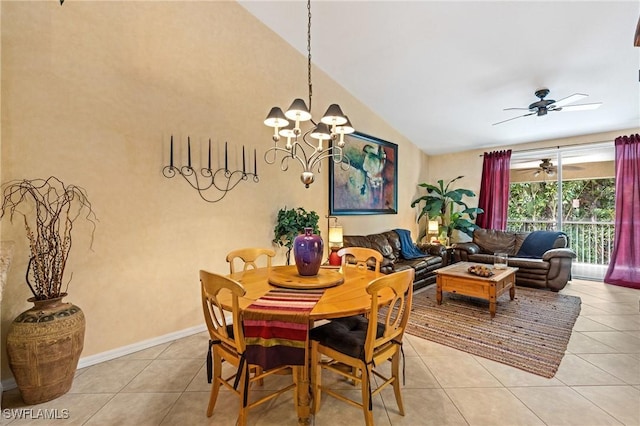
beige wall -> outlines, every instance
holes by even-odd
[[[89,248],[88,225],[77,221],[66,278],[72,278],[67,299],[83,308],[88,322],[83,358],[203,324],[197,275],[199,268],[223,272],[229,269],[223,258],[228,251],[245,246],[270,246],[277,209],[299,206],[319,212],[325,236],[328,191],[326,166],[308,190],[299,181],[300,171],[294,163],[287,173],[261,159],[270,143],[270,131],[261,123],[272,104],[287,107],[294,97],[306,97],[306,60],[234,2],[66,2],[62,7],[56,2],[1,2],[2,56],[2,180],[55,176],[86,189],[99,220],[92,252]],[[341,218],[346,233],[376,232],[403,226],[416,232],[415,212],[409,207],[426,160],[423,153],[317,69],[313,69],[313,114],[318,117],[332,101],[338,101],[358,130],[399,144],[399,214]],[[185,148],[177,145],[190,134],[196,168],[206,140],[212,137],[214,152],[227,140],[233,153],[243,145],[258,150],[260,183],[242,183],[218,203],[206,204],[181,178],[165,179],[160,170],[168,163],[170,134],[176,137],[176,155],[186,157]],[[22,225],[2,221],[2,240],[17,241],[15,255],[2,303],[2,336],[17,313],[27,309],[29,293],[23,278],[28,254]],[[284,263],[284,251],[280,251],[276,264]],[[2,379],[11,377],[5,362]]]

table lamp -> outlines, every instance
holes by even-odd
[[[340,266],[342,262],[341,256],[338,256],[337,251],[342,247],[343,243],[343,228],[337,222],[337,217],[333,216],[326,216],[330,219],[336,219],[333,225],[329,224],[329,229],[328,242],[330,250],[329,259],[329,264],[333,266]]]
[[[435,237],[430,238],[429,241],[430,242],[435,238],[437,238],[439,229],[439,224],[437,220],[429,220],[428,223],[428,236],[434,235],[433,236]]]

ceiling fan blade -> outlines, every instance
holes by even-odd
[[[577,101],[589,95],[577,93],[574,94],[569,96],[561,99],[555,102],[551,105],[548,106],[551,107],[552,105],[557,108],[564,106]]]
[[[530,113],[515,117],[505,120],[495,123],[491,124],[494,125],[495,125],[507,122],[513,120],[517,119],[518,118],[529,116],[535,114],[535,112],[531,112],[533,113]]]
[[[508,108],[504,108],[503,110],[505,111],[510,110],[528,110],[530,109],[526,107],[520,108],[522,107],[512,107]]]
[[[553,110],[562,111],[572,111],[591,110],[599,108],[602,104],[602,102],[597,102],[599,103],[582,104],[566,106],[558,108],[554,108]]]

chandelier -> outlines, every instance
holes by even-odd
[[[310,112],[312,101],[311,63],[311,11],[310,0],[307,0],[307,7],[308,14],[307,37],[308,105],[300,98],[295,99],[287,111],[283,113],[280,107],[272,107],[264,122],[265,125],[274,129],[272,138],[274,145],[265,152],[265,161],[269,164],[273,164],[277,161],[278,153],[283,154],[281,160],[281,171],[288,170],[290,160],[297,160],[301,165],[303,170],[300,179],[307,189],[314,180],[314,170],[320,173],[322,160],[330,157],[335,164],[339,164],[346,170],[350,165],[349,159],[343,154],[342,149],[345,145],[344,135],[355,131],[348,118],[337,104],[331,104],[318,124],[313,120]],[[314,126],[303,133],[299,125],[309,120]],[[284,146],[279,145],[281,138],[287,138]],[[329,142],[327,147],[323,146],[324,141]]]

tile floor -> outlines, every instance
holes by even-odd
[[[392,390],[375,397],[374,412],[376,425],[569,425],[589,426],[610,425],[640,425],[640,291],[589,281],[574,280],[561,292],[582,297],[582,310],[575,326],[567,352],[555,377],[546,379],[510,367],[408,335],[405,347],[407,376],[403,392],[406,416],[398,415]],[[234,425],[238,403],[227,390],[222,391],[213,416],[207,419],[205,412],[209,395],[204,358],[208,337],[203,333],[79,370],[71,391],[58,399],[38,406],[25,407],[16,389],[4,392],[1,424],[112,425]],[[290,393],[250,412],[249,425],[295,425],[297,421]],[[359,409],[327,397],[312,424],[319,426],[355,425],[364,423]],[[31,419],[16,419],[11,409],[28,409]],[[359,391],[336,380],[331,384],[359,396]],[[46,414],[67,419],[42,420]]]

